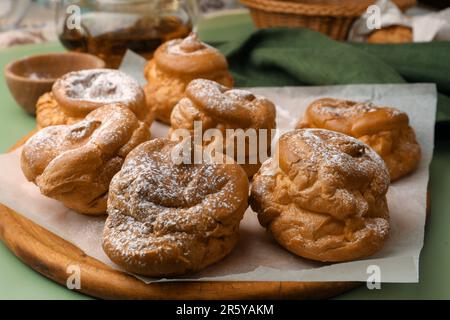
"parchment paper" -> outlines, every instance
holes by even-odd
[[[360,85],[312,87],[255,88],[249,89],[258,94],[263,94],[276,103],[278,128],[291,129],[302,114],[309,103],[316,99],[324,97],[344,98],[362,101],[369,100],[376,104],[394,106],[408,113],[422,148],[423,154],[420,166],[415,173],[393,184],[388,193],[391,229],[390,237],[382,251],[367,260],[336,264],[324,264],[306,260],[289,253],[266,235],[265,230],[259,225],[255,213],[248,209],[242,222],[240,230],[241,238],[235,250],[223,260],[199,273],[169,281],[194,279],[201,281],[205,280],[266,281],[364,281],[368,280],[367,266],[376,265],[381,269],[381,282],[418,282],[418,261],[423,242],[429,164],[432,159],[436,105],[436,89],[434,84],[403,84],[401,85]],[[21,171],[19,164],[21,148],[14,152],[0,156],[0,202],[77,246],[87,254],[115,268],[121,269],[110,261],[101,248],[101,237],[104,219],[85,216],[73,212],[54,200],[42,196],[35,185],[26,181]],[[156,122],[152,127],[153,136],[163,136],[167,131],[167,127]],[[144,281],[168,281],[165,279],[151,279],[139,277]]]

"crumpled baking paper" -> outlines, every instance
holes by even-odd
[[[223,260],[198,273],[175,279],[153,279],[138,277],[144,282],[189,280],[246,281],[366,281],[374,270],[380,270],[380,281],[385,282],[417,282],[419,255],[423,244],[428,176],[428,168],[433,154],[434,129],[436,106],[436,89],[434,84],[398,84],[394,85],[358,85],[315,87],[287,87],[255,88],[249,89],[258,94],[265,95],[277,105],[277,126],[286,130],[292,129],[311,101],[325,97],[342,98],[363,101],[371,101],[378,105],[394,106],[408,113],[423,152],[422,158],[419,168],[413,174],[394,183],[390,188],[388,194],[391,229],[390,237],[382,251],[368,259],[345,263],[327,264],[315,262],[298,257],[290,253],[273,241],[259,224],[255,213],[249,208],[246,212],[240,228],[240,241],[232,253]],[[87,254],[114,268],[119,269],[105,254],[101,247],[104,217],[91,217],[78,214],[66,208],[57,201],[42,196],[34,184],[26,181],[20,168],[20,148],[15,151],[0,156],[0,202],[19,213],[77,246]],[[153,136],[164,136],[169,128],[157,122],[152,127]]]
[[[380,8],[380,16],[381,28],[397,25],[409,27],[413,29],[413,42],[426,42],[436,40],[450,40],[450,8],[439,12],[412,16],[405,15],[391,0],[379,0],[374,4]],[[372,12],[364,14],[362,17],[355,21],[349,33],[348,40],[358,42],[365,42],[368,35],[374,31],[374,30],[368,27],[368,23],[373,21],[371,17]]]

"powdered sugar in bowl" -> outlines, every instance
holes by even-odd
[[[11,94],[19,105],[28,113],[34,115],[36,103],[39,97],[46,92],[50,91],[54,82],[60,77],[69,72],[87,69],[102,68],[105,66],[104,61],[90,54],[78,53],[48,53],[50,54],[37,55],[28,57],[14,61],[7,65],[4,70],[4,75]]]

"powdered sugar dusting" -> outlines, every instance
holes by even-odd
[[[352,117],[368,113],[372,113],[381,110],[387,112],[393,116],[397,116],[402,113],[401,111],[393,108],[387,108],[379,107],[375,105],[371,102],[362,102],[342,101],[343,105],[338,104],[336,105],[329,105],[322,100],[318,100],[319,104],[314,108],[314,112],[318,114],[325,115],[330,115],[336,117]],[[338,102],[340,101],[336,100],[332,103]]]
[[[297,146],[308,145],[309,156],[308,161],[312,163],[323,163],[324,167],[331,169],[338,169],[340,174],[344,174],[349,177],[354,176],[366,176],[371,172],[380,172],[384,177],[387,173],[386,167],[380,156],[374,152],[371,148],[355,138],[332,131],[317,129],[306,129],[302,130],[296,130],[294,134],[297,137],[294,139],[300,139],[304,143]],[[300,157],[303,151],[299,149],[293,149]]]
[[[201,250],[190,245],[192,241],[206,241],[210,237],[218,237],[217,230],[227,233],[235,229],[235,223],[239,223],[240,218],[230,220],[234,213],[242,204],[243,199],[236,188],[234,178],[230,177],[224,170],[225,165],[210,163],[187,165],[183,164],[177,165],[173,163],[170,154],[167,149],[157,150],[151,152],[143,151],[145,146],[138,152],[134,151],[134,155],[127,160],[119,174],[112,180],[108,210],[110,217],[108,236],[107,240],[120,256],[129,259],[137,255],[144,256],[150,253],[164,254],[164,248],[169,244],[181,250],[185,256],[191,256],[191,250]]]
[[[261,104],[255,102],[267,101],[263,96],[256,96],[249,91],[240,89],[229,89],[213,81],[204,79],[195,79],[187,86],[187,91],[191,96],[195,97],[197,101],[201,103],[202,110],[207,112],[211,116],[207,111],[212,111],[213,114],[224,115],[228,115],[239,114],[238,119],[236,120],[243,121],[247,120],[251,123],[254,119],[253,111],[255,113]],[[248,119],[242,118],[247,115]]]
[[[183,39],[177,39],[171,40],[166,43],[166,52],[173,55],[179,55],[183,56],[190,55],[200,55],[205,53],[205,51],[210,51],[219,52],[214,48],[205,43],[201,42],[197,35],[195,33],[191,33],[189,36]]]
[[[62,88],[66,94],[67,98],[75,100],[82,100],[103,103],[129,102],[135,100],[136,96],[140,94],[141,88],[137,82],[126,74],[118,70],[106,69],[92,69],[68,73],[56,82],[55,85]]]

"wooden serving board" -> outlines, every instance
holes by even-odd
[[[87,255],[77,247],[5,206],[0,204],[0,238],[13,253],[23,262],[38,272],[58,283],[65,286],[69,275],[66,271],[68,266],[76,264],[80,267],[81,275],[81,287],[80,292],[92,296],[105,299],[246,299],[321,299],[331,297],[349,290],[359,285],[359,283],[351,282],[275,282],[209,281],[171,282],[147,284],[125,273],[115,270],[110,267]],[[26,141],[30,134],[15,145],[12,150],[20,146]]]

